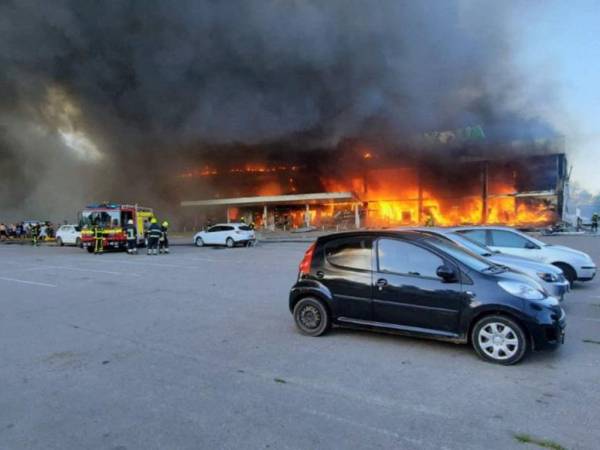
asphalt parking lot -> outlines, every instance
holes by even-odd
[[[76,248],[0,245],[0,449],[17,449],[304,449],[331,448],[466,449],[540,448],[534,444],[520,443],[516,436],[521,434],[569,449],[595,449],[600,438],[600,282],[579,283],[563,304],[569,318],[565,345],[556,352],[533,354],[518,366],[501,367],[480,361],[470,347],[359,331],[337,329],[322,338],[303,337],[296,331],[286,300],[307,243],[271,243],[252,248],[226,250],[175,245],[170,255],[152,256],[115,253],[95,256]],[[546,239],[587,251],[600,264],[600,237],[557,237]]]

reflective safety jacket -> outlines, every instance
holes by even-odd
[[[148,236],[149,238],[160,239],[162,235],[161,227],[157,224],[151,224],[148,230]]]
[[[126,231],[127,240],[135,240],[137,239],[137,235],[136,228],[134,225],[127,225],[126,230]]]

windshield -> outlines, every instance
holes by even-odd
[[[469,250],[481,256],[488,257],[493,255],[494,251],[488,247],[473,240],[472,240],[466,236],[457,233],[451,232],[448,236],[455,242],[465,247]]]
[[[120,215],[119,211],[88,211],[90,210],[81,212],[80,221],[80,226],[83,227],[91,228],[96,225],[105,228],[116,227],[120,226]]]
[[[449,241],[435,237],[428,237],[425,241],[437,248],[453,257],[470,268],[480,272],[494,268],[500,268],[478,254],[477,254],[463,247],[461,247]]]

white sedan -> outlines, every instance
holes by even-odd
[[[193,243],[197,246],[201,247],[207,245],[219,245],[231,248],[238,244],[247,245],[253,245],[256,239],[254,230],[244,223],[226,223],[222,224],[217,224],[211,227],[207,230],[196,233],[193,238]]]
[[[505,227],[484,226],[480,227],[463,227],[457,228],[453,231],[464,235],[495,250],[508,254],[527,258],[546,263],[552,264],[560,268],[571,284],[575,281],[588,281],[594,278],[597,270],[596,265],[588,254],[564,246],[547,244],[511,228]]]
[[[66,244],[80,246],[81,242],[81,230],[79,226],[75,225],[63,225],[59,227],[56,233],[56,241],[57,245],[62,246]]]

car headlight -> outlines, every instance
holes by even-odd
[[[544,293],[537,289],[527,284],[519,282],[505,281],[501,281],[497,283],[501,288],[512,295],[523,299],[530,300],[541,300],[546,297]]]
[[[538,272],[537,274],[539,278],[546,282],[553,283],[559,281],[559,277],[557,274],[553,273]]]

